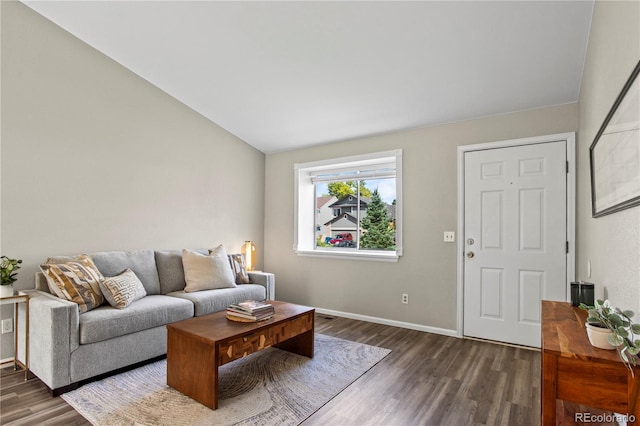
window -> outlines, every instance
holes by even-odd
[[[351,258],[363,258],[396,261],[402,253],[402,204],[401,200],[402,150],[384,152],[294,165],[296,184],[294,250],[300,255],[329,256]]]

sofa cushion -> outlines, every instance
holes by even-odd
[[[120,309],[124,309],[133,302],[146,296],[146,292],[143,285],[139,279],[131,269],[126,269],[123,273],[114,277],[107,277],[99,283],[100,287],[105,298],[111,306]]]
[[[164,325],[192,317],[194,312],[194,305],[187,300],[161,295],[151,295],[135,301],[125,309],[118,309],[105,305],[80,316],[79,325],[79,340],[81,345],[93,343]]]
[[[84,313],[98,307],[105,301],[99,285],[100,281],[105,278],[100,272],[89,256],[83,255],[74,260],[69,260],[65,263],[47,264],[40,265],[40,268],[45,276],[51,293],[58,297],[78,304],[79,313]]]
[[[209,314],[215,312],[226,310],[227,306],[247,300],[265,300],[266,296],[266,288],[257,284],[243,284],[233,288],[228,288],[191,292],[179,291],[170,293],[167,295],[178,298],[188,300],[193,303],[195,316],[200,316]]]
[[[223,246],[221,245],[212,251],[210,255],[203,255],[190,250],[184,249],[182,253],[182,259],[186,283],[185,292],[193,292],[205,290],[234,287],[236,286],[229,259]]]
[[[91,253],[90,255],[95,264],[104,276],[116,276],[120,274],[128,268],[132,270],[141,281],[148,295],[155,295],[160,294],[160,285],[155,262],[154,250],[140,250],[138,251],[112,251]]]
[[[183,290],[186,285],[182,260],[182,250],[167,250],[165,251],[156,251],[155,254],[156,265],[159,278],[160,288],[161,294],[167,294],[171,292]],[[204,255],[208,254],[208,250],[204,249],[191,250]]]

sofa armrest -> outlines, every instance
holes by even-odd
[[[78,348],[79,313],[77,304],[58,298],[50,294],[38,290],[28,291],[29,297],[29,368],[37,376],[52,390],[70,384],[70,356],[73,351]]]
[[[261,272],[257,272],[249,271],[248,274],[250,278],[252,284],[258,284],[264,286],[266,289],[266,295],[267,300],[275,300],[275,276],[273,273]]]

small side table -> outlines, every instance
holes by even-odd
[[[19,291],[18,294],[11,296],[0,298],[0,305],[5,305],[14,304],[14,334],[15,338],[14,351],[14,358],[13,362],[15,371],[24,371],[25,375],[25,381],[28,381],[29,361],[29,295]],[[18,341],[19,323],[18,304],[21,303],[25,303],[25,364],[18,359]]]

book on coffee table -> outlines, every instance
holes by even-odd
[[[274,316],[273,314],[267,315],[269,316],[259,317],[251,317],[239,315],[235,314],[236,313],[227,312],[226,315],[227,319],[238,322],[258,322],[270,319]]]
[[[231,320],[249,322],[256,321],[260,321],[271,318],[275,312],[274,307],[270,304],[264,302],[254,301],[246,301],[230,305],[227,308],[227,318]]]
[[[229,305],[232,307],[243,310],[251,312],[266,309],[273,309],[273,306],[271,304],[261,301],[247,300],[236,304]]]

